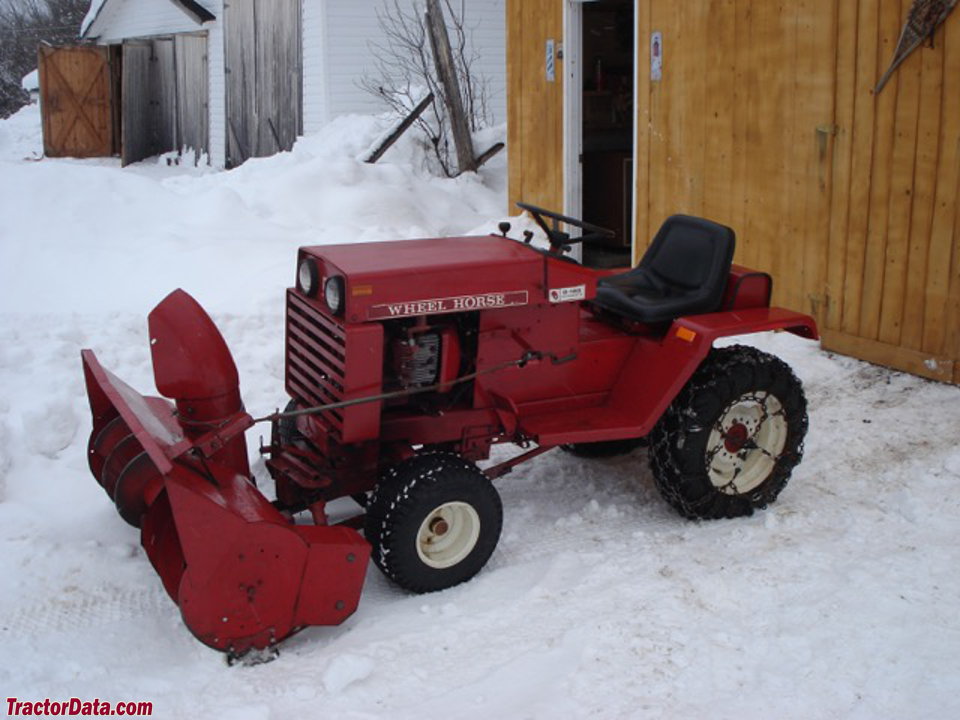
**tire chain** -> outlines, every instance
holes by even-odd
[[[705,430],[694,407],[695,400],[702,392],[713,392],[722,379],[728,377],[735,366],[748,365],[757,369],[771,365],[799,385],[799,381],[789,366],[778,358],[749,346],[735,345],[725,348],[712,350],[663,415],[651,434],[651,450],[649,458],[656,486],[664,499],[685,517],[694,519],[703,518],[705,512],[716,499],[709,494],[695,501],[686,498],[680,491],[680,486],[688,476],[677,465],[672,447],[682,447],[688,436]],[[789,432],[800,432],[801,439],[794,453],[781,453],[780,462],[787,458],[789,470],[801,461],[804,449],[804,438],[809,424],[805,404],[797,428],[789,428]],[[761,503],[766,495],[776,497],[789,480],[789,472],[782,473],[776,487],[764,487],[765,483],[747,498],[758,509],[766,506]],[[687,418],[688,422],[684,428],[683,418]]]

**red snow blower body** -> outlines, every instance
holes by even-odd
[[[125,520],[140,529],[142,546],[190,630],[202,643],[235,655],[270,647],[305,626],[339,624],[357,608],[370,554],[389,579],[413,592],[447,588],[475,576],[491,555],[501,532],[502,505],[491,482],[518,464],[557,446],[584,458],[629,451],[646,439],[654,481],[667,501],[689,518],[745,515],[775,499],[800,458],[807,419],[802,388],[783,362],[748,348],[711,349],[718,337],[781,329],[816,339],[816,325],[809,316],[770,306],[770,276],[732,265],[733,232],[707,221],[679,216],[669,219],[639,266],[626,274],[587,268],[562,256],[567,245],[578,240],[544,222],[546,217],[584,228],[587,239],[600,228],[525,205],[549,236],[550,252],[501,235],[301,248],[295,286],[287,291],[286,348],[287,409],[263,419],[272,422],[271,443],[261,449],[277,492],[273,502],[264,497],[251,474],[244,434],[255,422],[242,405],[236,367],[222,336],[198,303],[178,289],[149,314],[150,344],[159,397],[143,397],[101,366],[90,349],[81,354],[94,424],[88,451],[91,470]],[[515,443],[527,451],[481,472],[477,465],[497,443]],[[327,521],[326,503],[348,496],[361,506],[353,518],[337,524]],[[309,510],[314,524],[295,524],[294,517]]]

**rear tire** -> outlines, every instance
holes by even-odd
[[[413,457],[390,469],[379,482],[369,500],[365,524],[365,536],[373,547],[372,559],[388,578],[405,589],[419,593],[442,590],[469,580],[483,568],[497,545],[502,526],[502,505],[499,495],[489,479],[475,465],[452,453],[433,453]]]
[[[776,357],[747,346],[733,346],[712,351],[660,420],[652,435],[650,461],[657,488],[666,501],[686,518],[711,519],[746,516],[774,501],[787,483],[793,469],[801,460],[808,421],[805,396],[800,382],[789,367]]]

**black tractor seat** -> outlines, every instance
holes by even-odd
[[[735,232],[730,228],[702,218],[675,214],[665,221],[637,267],[627,272],[601,279],[598,283],[595,305],[637,322],[652,324],[669,322],[681,316],[713,312],[720,309],[735,249]]]

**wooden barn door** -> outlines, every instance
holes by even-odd
[[[225,42],[227,90],[226,102],[227,124],[227,166],[233,168],[251,157],[260,157],[291,149],[298,135],[302,134],[301,0],[232,0],[225,8]]]
[[[702,215],[733,227],[737,234],[736,262],[769,272],[775,277],[775,302],[819,315],[823,309],[835,135],[834,103],[837,42],[837,0],[809,0],[777,4],[762,0],[701,0],[681,3],[656,1],[639,3],[637,49],[641,53],[638,83],[637,251],[642,252],[664,219],[675,212]],[[656,40],[663,55],[659,80],[651,72],[651,50]]]
[[[123,44],[122,65],[121,159],[124,166],[143,159],[152,155],[154,145],[152,129],[152,103],[150,97],[152,48],[150,42],[128,42]]]
[[[928,377],[960,383],[960,123],[960,19],[955,11],[933,37],[933,47],[920,47],[902,65],[879,95],[872,91],[888,65],[912,0],[848,1],[839,5],[840,51],[837,56],[838,127],[827,281],[828,310],[821,318],[825,347]]]
[[[109,48],[100,46],[78,47],[41,47],[39,51],[39,69],[44,145],[45,155],[52,157],[99,157],[112,155],[115,151],[113,88]]]
[[[177,111],[176,122],[178,149],[194,150],[195,156],[208,152],[209,142],[209,79],[207,53],[208,40],[206,34],[181,34],[175,36]]]

